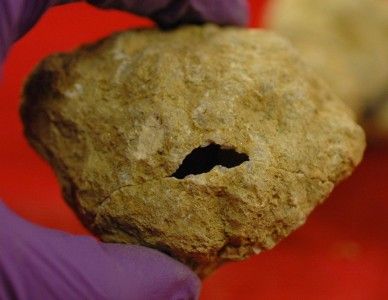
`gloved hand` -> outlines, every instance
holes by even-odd
[[[158,251],[136,246],[101,243],[90,237],[76,236],[49,229],[45,229],[22,220],[13,213],[0,201],[0,299],[151,299],[194,299],[199,296],[200,280],[185,266]],[[92,4],[105,8],[117,8],[153,18],[161,26],[168,27],[187,22],[198,23],[209,21],[221,24],[230,24],[241,25],[247,22],[247,6],[244,0],[105,0],[88,0]],[[46,9],[52,6],[71,1],[51,0],[0,0],[0,66],[9,47],[33,26]]]
[[[199,293],[200,281],[187,267],[158,251],[138,246],[127,246],[116,244],[101,243],[90,237],[76,236],[40,227],[23,220],[6,208],[4,204],[0,201],[0,299],[139,299],[196,299]]]
[[[172,27],[184,23],[197,23],[212,22],[221,25],[246,25],[248,18],[247,0],[149,0],[145,1],[137,0],[88,0],[86,1],[102,8],[115,8],[132,12],[141,15],[150,17],[162,27]]]
[[[88,0],[88,2],[102,8],[114,8],[150,17],[162,27],[170,27],[185,23],[196,23],[211,22],[223,25],[245,25],[248,21],[248,11],[247,0]],[[51,6],[61,4],[78,1],[76,0],[0,0],[0,63],[2,62],[8,49],[12,43],[18,39],[32,27],[43,13]]]

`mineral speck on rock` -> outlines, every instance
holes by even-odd
[[[161,250],[186,264],[203,277],[225,261],[244,259],[264,249],[269,249],[303,223],[313,208],[327,197],[336,183],[348,176],[361,160],[365,144],[363,130],[354,123],[351,112],[310,71],[287,41],[272,33],[254,29],[222,28],[209,25],[203,27],[189,26],[172,31],[136,30],[116,34],[93,45],[83,47],[72,53],[49,56],[39,65],[26,84],[21,114],[30,143],[53,165],[63,188],[64,197],[87,226],[104,241],[139,244]]]

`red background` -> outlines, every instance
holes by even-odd
[[[274,249],[240,263],[232,263],[221,268],[203,283],[202,299],[384,299],[388,299],[388,242],[387,238],[388,224],[388,189],[385,178],[388,174],[388,145],[373,145],[367,150],[364,161],[351,178],[340,185],[326,202],[315,210],[304,227],[298,230]],[[150,21],[119,12],[103,12],[82,3],[51,9],[31,32],[14,46],[7,59],[0,88],[0,196],[13,209],[25,218],[42,225],[78,234],[88,234],[61,198],[59,186],[51,169],[29,146],[23,136],[18,113],[21,86],[26,76],[40,59],[52,52],[72,49],[84,41],[91,41],[120,29],[136,26],[151,26]],[[251,26],[260,25],[263,1],[251,0]]]

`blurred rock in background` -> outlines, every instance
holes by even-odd
[[[364,125],[371,140],[375,139],[388,138],[388,1],[380,0],[327,0],[323,1],[309,0],[269,0],[268,8],[265,17],[264,26],[276,31],[289,39],[299,49],[307,64],[313,67],[323,78],[353,110],[360,122]]]

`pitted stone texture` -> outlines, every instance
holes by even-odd
[[[266,27],[274,30],[289,39],[299,49],[304,60],[315,69],[338,94],[357,114],[361,120],[365,112],[378,101],[388,90],[388,3],[384,0],[327,0],[323,1],[311,0],[270,0],[266,18]]]
[[[250,29],[224,28],[208,25],[203,27],[190,26],[173,31],[143,30],[123,32],[69,54],[58,54],[45,59],[30,77],[25,88],[22,114],[26,134],[32,144],[53,166],[62,184],[65,197],[86,225],[104,241],[139,244],[159,249],[188,265],[202,277],[208,274],[224,261],[244,259],[263,249],[269,249],[303,223],[313,208],[327,197],[336,183],[349,175],[362,158],[364,147],[364,134],[345,105],[314,77],[288,42],[272,33]],[[232,168],[217,166],[207,172],[178,179],[171,176],[194,149],[211,145],[248,155],[249,159]]]

